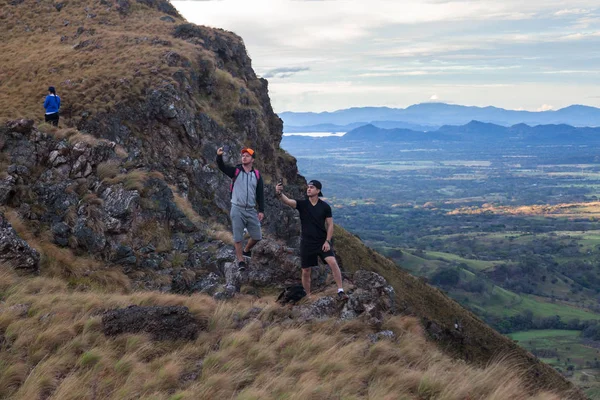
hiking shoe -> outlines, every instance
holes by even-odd
[[[245,271],[246,269],[246,262],[242,261],[239,261],[238,264],[238,271],[241,272]]]
[[[243,256],[246,257],[251,258],[252,254],[252,253],[251,249],[250,251],[247,251],[243,250]]]
[[[344,291],[341,291],[337,293],[337,299],[340,301],[347,301],[349,297],[348,296]]]

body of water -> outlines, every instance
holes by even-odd
[[[321,137],[339,136],[343,136],[346,132],[296,132],[292,133],[283,133],[284,136],[294,136],[292,135],[300,136]]]

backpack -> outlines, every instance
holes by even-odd
[[[240,165],[237,165],[235,168],[235,172],[230,185],[230,191],[232,194],[234,184],[237,177],[241,171],[241,169]],[[260,178],[260,174],[258,170],[257,169],[253,169],[254,172],[257,180],[257,182]]]
[[[277,298],[277,302],[283,305],[287,303],[291,303],[294,304],[301,300],[301,299],[307,295],[302,285],[293,285],[285,288]]]

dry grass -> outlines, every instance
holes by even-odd
[[[167,222],[154,221],[150,220],[148,221],[144,221],[136,228],[137,236],[135,239],[140,241],[140,246],[144,246],[151,244],[155,246],[157,252],[163,252],[170,251],[172,247],[172,243],[171,238],[172,232]]]
[[[194,209],[190,201],[185,197],[178,193],[176,187],[172,185],[169,185],[173,193],[174,201],[177,206],[186,216],[193,224],[199,227],[203,220]]]
[[[135,169],[123,174],[119,174],[111,178],[106,176],[102,181],[110,185],[114,185],[122,183],[127,190],[137,190],[142,196],[144,193],[145,181],[154,176],[147,171],[140,169]],[[160,174],[158,171],[156,174]]]
[[[234,244],[233,237],[231,230],[226,227],[222,224],[217,222],[211,222],[209,225],[208,234],[210,238],[220,240],[225,243],[232,245]]]
[[[28,399],[48,397],[59,399],[137,399],[141,398],[170,399],[226,398],[239,399],[490,399],[530,399],[516,367],[504,359],[483,368],[475,368],[444,355],[431,343],[425,340],[418,321],[409,317],[390,317],[383,327],[394,331],[396,339],[371,343],[367,337],[371,329],[361,321],[300,323],[289,320],[290,310],[278,306],[271,297],[260,299],[240,295],[230,302],[218,303],[204,295],[182,296],[149,292],[128,294],[89,292],[72,292],[61,278],[21,278],[5,267],[0,266],[0,293],[5,302],[0,313],[0,329],[6,340],[0,367],[0,397],[15,399]],[[131,305],[184,305],[198,318],[208,320],[207,331],[201,333],[196,341],[187,343],[165,342],[154,343],[145,335],[129,334],[107,339],[102,333],[99,314],[104,310]],[[15,304],[26,304],[29,308],[25,315],[5,310]],[[560,398],[549,393],[537,393],[535,399],[548,400]],[[263,310],[254,318],[246,318],[252,306]],[[239,320],[247,320],[243,328],[238,328]]]
[[[109,179],[116,177],[120,171],[120,162],[117,160],[108,160],[108,161],[98,164],[97,169],[97,175],[100,180]]]

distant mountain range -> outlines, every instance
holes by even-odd
[[[376,126],[376,127],[388,129],[399,128],[409,129],[417,131],[429,131],[438,129],[440,126],[430,125],[422,125],[397,121],[374,121],[368,122],[363,121],[359,122],[356,122],[345,125],[338,125],[329,123],[304,126],[292,126],[284,125],[284,133],[316,132],[348,132],[356,128],[369,124]]]
[[[369,124],[353,129],[342,136],[328,138],[333,140],[348,141],[406,142],[441,141],[470,141],[474,142],[481,141],[492,142],[499,141],[561,143],[571,143],[594,142],[600,141],[600,128],[582,127],[576,127],[564,124],[553,125],[555,124],[530,126],[522,123],[507,127],[495,124],[476,121],[472,121],[466,124],[458,126],[452,125],[445,125],[434,131],[425,132],[399,128],[393,129],[385,129]],[[300,136],[287,136],[285,140],[322,140],[313,138]]]
[[[322,124],[330,124],[336,127],[331,131],[342,131],[341,127],[368,123],[385,128],[406,128],[416,130],[429,130],[445,125],[462,125],[474,120],[504,126],[511,126],[521,123],[531,125],[564,124],[581,127],[586,126],[600,126],[600,108],[580,105],[574,105],[554,111],[537,112],[509,110],[490,106],[486,107],[480,107],[456,105],[441,103],[422,103],[405,108],[371,107],[350,108],[331,112],[314,113],[310,112],[283,112],[278,115],[284,120],[284,132],[297,132],[310,130],[299,130],[300,127],[305,128],[318,126]],[[404,125],[390,126],[391,122]],[[425,127],[420,129],[414,126]]]

